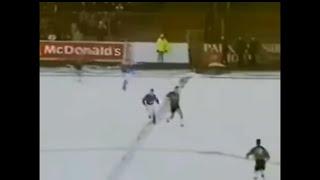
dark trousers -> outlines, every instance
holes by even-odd
[[[243,52],[239,52],[237,53],[238,57],[238,65],[241,66],[244,64],[244,53]]]
[[[221,60],[224,65],[228,65],[228,53],[224,52],[222,54],[222,59]]]
[[[251,57],[250,61],[249,61],[251,65],[255,65],[256,63],[256,54],[254,53],[250,53]]]
[[[164,63],[162,62],[164,62],[164,52],[162,52],[158,51],[158,62]]]
[[[104,40],[104,36],[102,35],[98,35],[97,38],[98,41],[103,41]]]

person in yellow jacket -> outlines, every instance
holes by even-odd
[[[165,34],[161,34],[157,41],[156,46],[157,49],[156,50],[158,54],[158,62],[163,62],[164,60],[164,54],[168,53],[169,49],[169,44],[164,35]]]

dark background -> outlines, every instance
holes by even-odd
[[[123,10],[116,10],[117,2],[101,3],[103,2],[90,3],[42,2],[40,4],[40,27],[47,26],[45,21],[49,21],[52,29],[64,40],[63,34],[68,34],[70,30],[70,23],[79,23],[79,16],[80,12],[84,11],[91,15],[95,13],[96,17],[92,18],[93,24],[98,22],[102,17],[102,12],[107,12],[110,16],[111,22],[110,26],[111,30],[111,34],[104,38],[115,40],[144,41],[154,41],[162,31],[163,31],[171,42],[182,42],[186,40],[186,31],[190,29],[197,29],[205,31],[205,42],[215,42],[222,34],[230,41],[234,40],[238,35],[246,37],[255,36],[264,43],[280,43],[280,2],[233,2],[229,3],[225,2],[190,2],[176,3],[170,2],[138,3],[134,2],[130,3],[121,3]],[[94,31],[88,32],[83,32],[86,40],[92,40],[96,39]],[[47,30],[41,28],[41,35],[45,34]],[[222,18],[224,21],[224,33],[222,30]]]
[[[6,1],[2,2],[3,11],[1,11],[4,23],[3,30],[2,42],[7,44],[18,43],[20,48],[6,48],[2,60],[2,93],[3,97],[2,132],[1,130],[3,155],[2,162],[4,179],[39,179],[39,56],[39,5],[38,1],[28,1]],[[318,29],[314,27],[317,18],[318,6],[310,1],[301,1],[287,0],[282,2],[281,25],[282,23],[281,34],[282,49],[281,60],[281,156],[281,173],[282,179],[314,179],[318,168],[316,153],[310,153],[310,149],[316,148],[315,144],[318,142],[318,128],[316,124],[318,115],[317,97],[318,91],[316,85],[318,81],[318,70],[317,59],[314,55],[306,52],[317,52],[317,39]],[[11,14],[18,14],[18,17],[9,18]],[[310,38],[313,34],[315,38]]]

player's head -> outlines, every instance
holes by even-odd
[[[256,145],[260,146],[261,144],[261,139],[256,139]]]
[[[162,32],[160,35],[160,38],[164,39],[162,38],[164,38],[164,34]]]
[[[179,91],[179,86],[175,86],[174,91],[177,92]]]
[[[154,89],[152,87],[150,90],[150,93],[154,94],[152,93],[154,93]]]

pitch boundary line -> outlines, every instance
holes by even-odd
[[[155,152],[174,153],[194,153],[204,155],[211,155],[222,156],[239,159],[247,160],[245,157],[238,155],[230,153],[227,153],[219,151],[206,150],[186,149],[178,149],[170,148],[172,149],[166,148],[137,148],[136,151],[139,152]],[[42,152],[47,153],[64,152],[72,152],[79,151],[83,152],[96,151],[126,151],[130,148],[126,147],[94,147],[90,148],[67,148],[43,149],[39,151]],[[269,164],[276,165],[280,165],[280,162],[269,161]]]

